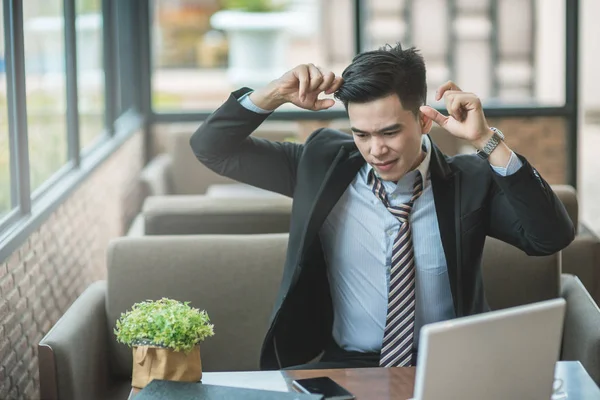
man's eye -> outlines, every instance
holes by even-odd
[[[401,131],[391,131],[389,132],[385,132],[384,135],[389,136],[391,136],[399,133]]]

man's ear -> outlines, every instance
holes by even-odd
[[[419,122],[422,130],[422,134],[429,134],[432,126],[433,120],[420,111],[419,112]]]

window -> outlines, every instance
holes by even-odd
[[[104,121],[104,85],[102,28],[103,24],[101,0],[76,0],[76,29],[77,51],[78,96],[80,144],[81,149],[88,147],[97,137],[103,133]]]
[[[151,16],[153,69],[152,78],[152,108],[158,112],[185,110],[211,110],[220,105],[230,92],[242,86],[259,87],[278,77],[287,70],[301,63],[312,63],[330,69],[339,74],[351,60],[354,53],[353,0],[298,0],[286,2],[287,8],[273,12],[259,12],[241,15],[231,10],[223,10],[220,5],[227,2],[182,0],[176,2],[168,0],[154,0]]]
[[[387,43],[394,44],[399,41],[406,47],[413,45],[420,49],[426,61],[429,88],[428,99],[433,102],[435,88],[451,78],[464,90],[476,92],[483,100],[495,100],[504,103],[534,103],[538,105],[562,106],[565,101],[564,83],[565,69],[565,0],[538,1],[530,0],[483,1],[477,0],[450,0],[406,1],[364,0],[363,49],[369,50],[377,48]]]
[[[32,192],[67,162],[66,98],[66,84],[64,38],[64,23],[63,2],[59,0],[30,0],[23,3],[24,43],[27,98],[27,113],[31,188]]]
[[[3,7],[0,7],[0,98],[0,220],[4,214],[11,209],[11,190],[10,167],[10,153],[8,124],[7,101],[6,66],[5,61],[6,61],[4,43],[4,26]]]

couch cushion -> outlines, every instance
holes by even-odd
[[[287,246],[287,234],[267,235],[223,235],[126,237],[116,239],[109,245],[108,260],[107,318],[111,337],[110,344],[113,371],[120,376],[130,376],[132,365],[131,349],[117,343],[112,332],[118,317],[136,302],[167,297],[182,301],[190,301],[192,306],[206,311],[214,324],[215,336],[201,343],[201,356],[204,371],[257,370],[261,345],[267,329],[275,298],[280,284]]]
[[[271,233],[284,233],[289,232],[292,199],[283,196],[273,197],[257,197],[241,199],[235,198],[213,198],[205,196],[153,196],[146,199],[143,210],[145,235],[204,234],[248,234]]]
[[[483,279],[487,302],[492,310],[505,308],[555,298],[560,295],[560,268],[561,252],[548,256],[529,256],[518,248],[493,238],[488,237],[485,244],[482,265]]]
[[[196,158],[190,146],[189,142],[192,132],[174,132],[169,134],[167,141],[167,150],[171,157],[171,178],[173,194],[204,194],[210,185],[216,183],[234,183],[235,181],[219,175],[206,167]]]
[[[562,272],[575,275],[578,277],[597,303],[600,303],[600,239],[595,235],[591,233],[580,233],[575,238],[573,242],[562,251]]]
[[[207,189],[206,196],[216,198],[233,198],[237,199],[244,198],[272,198],[276,197],[281,198],[286,196],[270,191],[246,184],[240,183],[235,183],[233,184],[213,184]]]

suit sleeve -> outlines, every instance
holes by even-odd
[[[566,247],[575,238],[575,228],[563,205],[547,183],[531,165],[523,157],[519,156],[523,166],[512,175],[502,176],[492,172],[493,179],[491,197],[489,235],[511,244],[521,249],[530,255],[547,255],[555,253]]]
[[[251,133],[271,114],[259,114],[244,107],[237,100],[251,89],[244,88],[232,93],[228,100],[212,114],[206,120],[191,137],[190,144],[195,155],[199,161],[210,169],[219,174],[250,185],[292,197],[296,181],[296,171],[303,149],[303,145],[285,142],[273,142],[265,139],[250,137]]]

